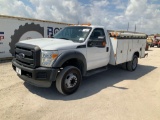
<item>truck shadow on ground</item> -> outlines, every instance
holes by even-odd
[[[126,90],[129,88],[122,87],[118,87],[114,86],[115,84],[120,82],[124,80],[136,80],[141,77],[157,68],[152,66],[147,66],[139,65],[135,72],[131,72],[127,71],[120,68],[111,66],[112,67],[108,70],[101,73],[96,74],[89,77],[85,77],[83,80],[81,85],[77,92],[71,95],[67,96],[62,95],[56,90],[55,85],[54,83],[51,88],[39,88],[26,83],[24,83],[24,85],[28,90],[34,94],[38,94],[37,95],[50,100],[64,100],[64,101],[80,99],[94,95],[104,89],[107,89],[107,87],[113,87],[117,89]]]
[[[152,50],[148,49],[150,50],[146,50],[146,52],[149,51],[154,51]]]

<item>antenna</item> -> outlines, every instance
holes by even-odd
[[[128,21],[127,32],[129,29],[129,23]]]

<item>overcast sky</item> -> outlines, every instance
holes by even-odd
[[[106,27],[107,29],[122,30],[127,30],[128,23],[129,21],[129,30],[134,32],[135,26],[136,23],[136,30],[140,32],[144,32],[148,34],[155,33],[160,33],[160,0],[0,0],[0,14],[3,15],[7,15],[24,17],[31,18],[41,19],[53,21],[72,23],[85,23],[90,22],[91,24],[98,25],[102,25]]]

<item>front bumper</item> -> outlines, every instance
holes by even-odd
[[[26,81],[26,82],[38,87],[50,87],[52,83],[52,82],[56,80],[57,72],[58,74],[58,69],[48,68],[43,67],[39,67],[34,69],[26,67],[23,66],[18,64],[14,58],[12,61],[12,66],[15,71],[16,71],[16,67],[21,69],[21,76],[20,74],[16,74],[23,80]]]

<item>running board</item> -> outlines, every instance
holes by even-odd
[[[85,75],[86,76],[90,76],[104,71],[108,70],[108,67],[100,67],[102,68],[98,68],[93,70],[88,71]]]

